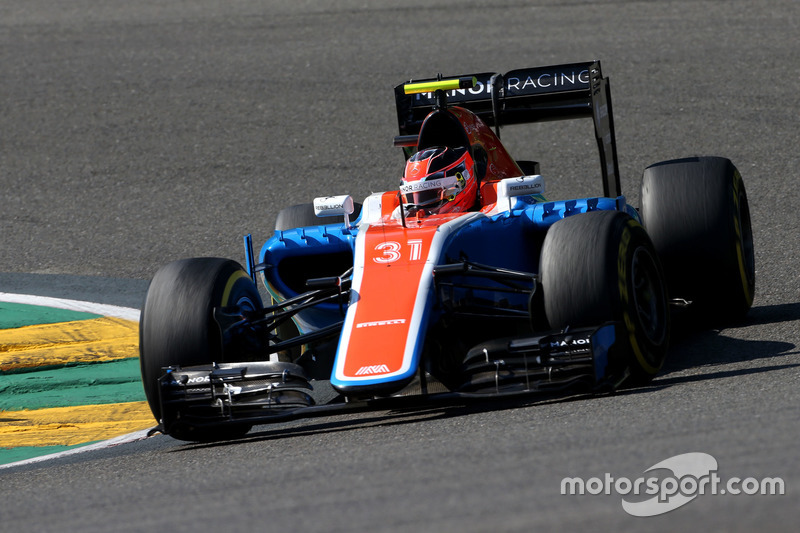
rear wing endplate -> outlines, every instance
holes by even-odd
[[[498,134],[500,126],[577,118],[592,118],[599,151],[605,197],[618,197],[621,192],[609,81],[603,77],[599,61],[512,70],[506,74],[484,73],[463,75],[457,77],[473,76],[477,81],[472,88],[455,89],[446,92],[448,104],[466,108],[480,117],[487,125],[495,127]],[[404,94],[404,83],[395,87],[395,93],[400,136],[417,135],[426,116],[436,108],[435,93]],[[413,80],[413,83],[436,81],[438,79]]]

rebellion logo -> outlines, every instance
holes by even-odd
[[[391,371],[385,363],[380,365],[373,365],[361,367],[354,375],[358,376],[381,374],[389,373]]]
[[[321,204],[317,206],[315,206],[318,211],[340,210],[344,209],[344,205],[343,203],[339,203],[337,204]]]

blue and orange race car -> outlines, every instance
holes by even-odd
[[[149,404],[163,431],[181,440],[229,439],[246,433],[253,425],[350,409],[370,409],[409,397],[425,402],[443,398],[477,398],[567,390],[606,391],[646,383],[656,375],[666,359],[673,309],[724,322],[742,317],[752,305],[755,276],[753,244],[747,198],[741,176],[728,158],[694,157],[657,163],[643,170],[640,209],[628,205],[620,185],[609,83],[598,61],[406,82],[395,88],[399,128],[395,142],[407,160],[399,189],[370,195],[360,205],[347,195],[318,197],[311,203],[288,207],[277,215],[275,232],[256,256],[250,235],[245,236],[245,266],[224,258],[187,258],[164,266],[153,277],[141,314],[140,339],[142,377]],[[537,162],[512,158],[499,139],[501,126],[580,117],[593,119],[604,196],[550,201]],[[265,298],[253,280],[263,279]]]

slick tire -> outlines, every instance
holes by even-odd
[[[651,380],[661,368],[666,357],[670,326],[667,296],[660,261],[643,227],[627,214],[615,211],[597,211],[572,216],[557,222],[547,231],[541,255],[541,278],[546,318],[553,329],[595,326],[611,321],[618,323],[617,348],[610,354],[609,369],[618,376],[630,372],[625,384],[640,385]]]
[[[140,359],[142,379],[148,403],[156,419],[161,420],[158,380],[163,373],[162,368],[173,365],[190,366],[222,362],[222,343],[219,328],[213,317],[213,309],[217,307],[238,305],[246,309],[255,310],[263,307],[256,285],[236,261],[218,258],[193,258],[175,261],[159,269],[150,283],[140,318]],[[184,432],[193,433],[197,438],[182,440],[208,440],[209,435],[186,428]],[[251,428],[242,426],[233,428],[230,437],[245,433]]]
[[[753,238],[747,197],[741,176],[730,160],[718,157],[699,157],[658,163],[645,169],[641,184],[641,217],[664,267],[670,297],[683,299],[692,302],[693,315],[712,321],[726,321],[741,319],[752,306],[755,287],[755,272]]]

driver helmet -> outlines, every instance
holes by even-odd
[[[467,211],[473,207],[477,198],[477,183],[474,161],[467,147],[452,148],[448,147],[432,147],[420,150],[407,161],[400,189],[404,204],[412,210],[423,210],[429,214]]]

